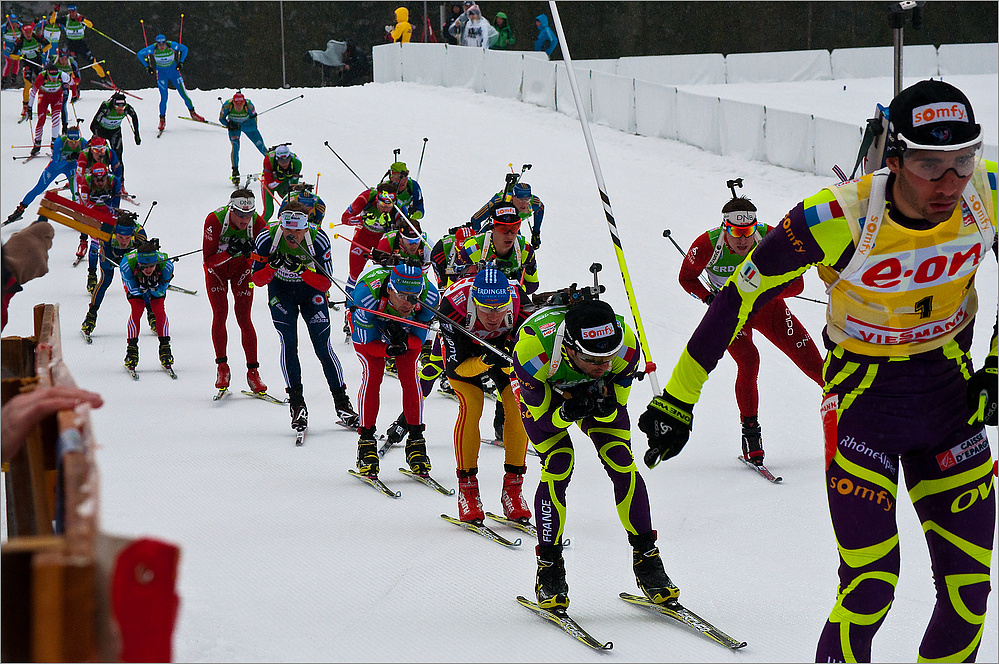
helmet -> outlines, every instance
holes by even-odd
[[[33,33],[34,27],[34,23],[26,23],[21,26],[22,32],[25,36],[29,36]]]
[[[509,281],[505,275],[498,269],[494,267],[486,267],[477,273],[469,294],[470,299],[477,305],[490,309],[500,309],[508,306],[512,300]]]
[[[282,160],[291,159],[292,153],[288,145],[279,145],[274,152],[277,159]]]
[[[107,149],[107,142],[105,138],[97,136],[94,136],[90,141],[88,145],[92,152],[99,154],[104,153]]]
[[[565,315],[563,343],[575,351],[598,357],[608,358],[617,354],[623,344],[624,336],[623,325],[617,318],[610,305],[600,300],[585,300],[572,306]]]
[[[510,205],[495,207],[491,215],[492,222],[494,227],[499,226],[516,226],[518,230],[521,224],[521,220],[515,208]]]
[[[890,103],[888,115],[889,120],[885,151],[887,157],[900,157],[907,149],[924,150],[955,150],[971,146],[982,140],[981,126],[975,122],[974,112],[966,95],[951,84],[942,81],[923,80],[901,91]]]
[[[97,163],[92,167],[90,172],[91,176],[99,178],[107,177],[108,173],[107,167],[102,163]]]
[[[424,280],[422,268],[418,266],[401,263],[391,268],[389,276],[388,287],[392,290],[401,295],[408,295],[410,294],[418,296],[422,293],[424,285]]]

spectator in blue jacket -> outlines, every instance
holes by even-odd
[[[542,14],[536,17],[536,23],[539,33],[534,43],[533,51],[545,51],[550,58],[553,52],[558,45],[558,40],[556,34],[549,26],[549,21],[546,15]]]

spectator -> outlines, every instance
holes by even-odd
[[[539,32],[533,47],[533,51],[545,51],[550,58],[552,54],[558,45],[558,40],[556,34],[549,26],[549,22],[546,15],[542,14],[536,17],[536,26]]]
[[[2,277],[3,285],[1,330],[6,325],[8,304],[13,295],[22,290],[22,285],[35,278],[45,275],[48,271],[48,251],[52,245],[54,230],[47,221],[33,223],[23,230],[13,234],[3,246],[2,257]],[[6,431],[3,438],[6,442]],[[3,420],[6,422],[6,413]]]
[[[394,42],[401,42],[406,43],[410,42],[412,37],[413,27],[409,22],[409,13],[407,7],[399,7],[395,9],[396,23],[395,27],[389,26],[385,26],[387,32]]]
[[[504,12],[497,12],[494,23],[498,34],[497,38],[491,48],[498,50],[510,50],[515,42],[515,36],[511,27],[509,26],[507,17]]]
[[[482,16],[480,8],[476,3],[467,8],[464,16],[468,17],[463,23],[460,19],[453,23],[449,29],[452,35],[457,37],[459,45],[483,48],[491,48],[498,36],[496,29]]]
[[[15,396],[3,405],[0,415],[2,422],[2,463],[8,463],[13,459],[23,446],[32,428],[60,410],[74,410],[82,405],[88,405],[92,408],[99,408],[104,404],[100,394],[65,385],[38,388]]]
[[[464,17],[464,7],[461,1],[451,2],[451,9],[450,14],[446,17],[441,25],[440,30],[447,44],[454,45],[458,45],[458,40],[456,36],[451,34],[449,29],[452,24]]]

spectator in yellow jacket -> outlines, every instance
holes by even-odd
[[[411,41],[413,30],[413,26],[408,22],[409,16],[408,8],[403,7],[399,7],[395,9],[396,23],[395,27],[390,26],[386,26],[386,32],[388,32],[394,42],[402,42],[407,43]]]

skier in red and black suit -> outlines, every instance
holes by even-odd
[[[779,349],[815,383],[822,387],[822,357],[807,331],[786,305],[785,299],[802,293],[804,280],[799,277],[790,282],[781,294],[757,310],[726,349],[738,366],[734,392],[741,416],[743,459],[755,465],[762,465],[764,457],[761,429],[758,420],[759,393],[757,383],[760,365],[760,354],[753,341],[753,329],[760,333]],[[679,273],[679,283],[686,291],[705,304],[709,304],[731,275],[736,272],[746,256],[773,227],[756,221],[757,208],[747,197],[734,197],[722,207],[723,222],[720,227],[702,233],[693,243],[687,253]],[[699,280],[702,273],[706,274],[711,291]]]
[[[231,194],[229,204],[209,213],[205,220],[203,240],[203,254],[207,293],[212,309],[212,335],[217,367],[216,389],[229,388],[230,376],[227,354],[227,334],[228,292],[231,284],[234,303],[234,314],[241,332],[241,340],[247,367],[247,382],[252,392],[263,393],[267,390],[258,373],[257,338],[251,316],[253,293],[251,288],[252,254],[255,238],[268,226],[256,211],[254,193],[248,189],[238,189]]]
[[[359,275],[364,268],[372,249],[376,247],[382,236],[393,228],[402,226],[406,223],[394,206],[396,199],[396,184],[390,181],[379,184],[376,188],[367,189],[357,196],[342,214],[341,223],[356,227],[352,242],[348,265],[349,275],[346,286],[348,296],[350,295]]]

